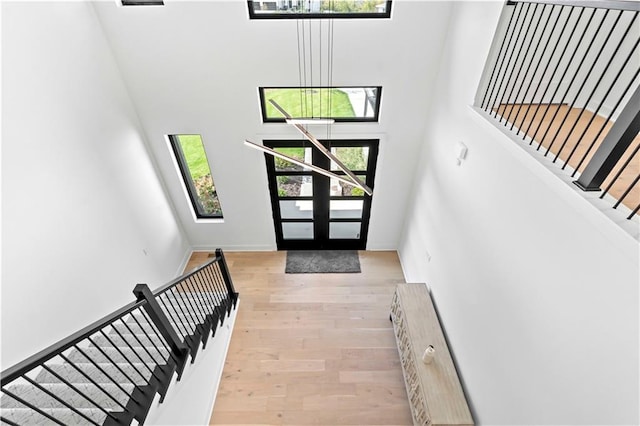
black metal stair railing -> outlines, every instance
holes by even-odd
[[[163,401],[174,375],[179,381],[188,358],[193,363],[201,342],[203,349],[218,327],[237,305],[238,294],[234,288],[221,250],[216,250],[215,257],[200,267],[154,291],[144,284],[137,285],[133,291],[138,300],[129,304],[1,373],[0,380],[0,423],[11,425],[116,425],[131,424],[133,420],[143,425],[156,393]]]
[[[637,155],[640,144],[638,133],[640,129],[640,1],[543,0],[509,0],[506,5],[474,104],[492,119],[505,126],[512,132],[557,162],[577,179],[574,183],[584,191],[603,191],[600,198],[610,193],[615,200],[614,209],[623,203],[630,209],[627,219],[633,218],[640,208],[640,161]]]
[[[152,318],[156,318],[163,333],[175,345],[182,343],[187,346],[193,363],[201,342],[204,350],[210,335],[214,337],[218,324],[224,324],[224,319],[236,305],[238,296],[234,289],[226,264],[222,250],[217,249],[215,258],[190,272],[151,292],[146,284],[138,284],[134,290],[134,294],[141,300],[146,300],[150,302],[145,308]],[[181,367],[177,373],[181,374]]]

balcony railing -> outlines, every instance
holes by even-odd
[[[515,0],[506,3],[476,98],[475,104],[483,113],[538,150],[577,180],[573,182],[584,191],[602,191],[600,198],[611,195],[614,209],[624,205],[627,219],[637,218],[640,207],[640,139],[637,134],[640,129],[640,33],[640,2],[631,1]]]

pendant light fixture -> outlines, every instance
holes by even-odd
[[[302,167],[310,169],[325,176],[341,181],[350,185],[354,185],[354,182],[349,177],[341,176],[315,165],[307,163],[287,155],[283,154],[263,145],[257,144],[246,139],[243,143],[247,146],[271,155],[285,160]]]
[[[343,172],[345,176],[340,175],[333,172],[280,153],[270,148],[245,140],[245,145],[271,155],[312,170],[323,175],[356,187],[360,189],[370,196],[374,193],[371,188],[365,184],[350,170],[304,126],[309,125],[327,125],[327,139],[330,140],[331,126],[335,121],[332,117],[331,119],[333,66],[333,19],[329,19],[327,35],[327,97],[325,107],[328,117],[322,117],[322,100],[323,96],[322,89],[322,20],[319,20],[319,53],[318,57],[320,82],[319,89],[319,117],[315,117],[313,97],[311,101],[311,115],[306,117],[294,118],[272,98],[267,101],[285,118],[286,123],[296,128],[303,136],[307,140]],[[309,37],[305,38],[305,19],[297,21],[298,61],[300,92],[300,114],[308,115],[308,109],[307,94],[313,86],[313,47],[311,27],[309,23]],[[311,74],[309,80],[311,84],[307,86],[307,73]],[[309,54],[307,59],[307,40]],[[307,62],[309,62],[309,68],[307,71]]]

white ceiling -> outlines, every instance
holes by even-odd
[[[296,27],[296,20],[249,20],[246,1],[166,1],[164,7],[119,7],[114,0],[93,4],[138,112],[153,155],[189,239],[195,247],[220,246],[244,248],[275,248],[263,155],[242,146],[245,138],[258,142],[265,137],[301,137],[284,124],[261,124],[258,86],[297,86],[299,82]],[[332,137],[379,137],[381,141],[369,238],[369,248],[395,248],[400,234],[414,169],[424,134],[423,122],[431,102],[429,95],[438,66],[452,2],[394,1],[391,20],[334,20],[333,85],[383,85],[379,124],[335,124],[332,129]],[[194,223],[163,135],[176,133],[198,133],[203,137],[225,216],[224,224]],[[320,35],[316,19],[314,34]]]

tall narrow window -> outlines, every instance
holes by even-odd
[[[202,140],[200,135],[170,135],[169,138],[172,149],[176,159],[188,194],[197,218],[223,218],[221,206],[216,190]]]

